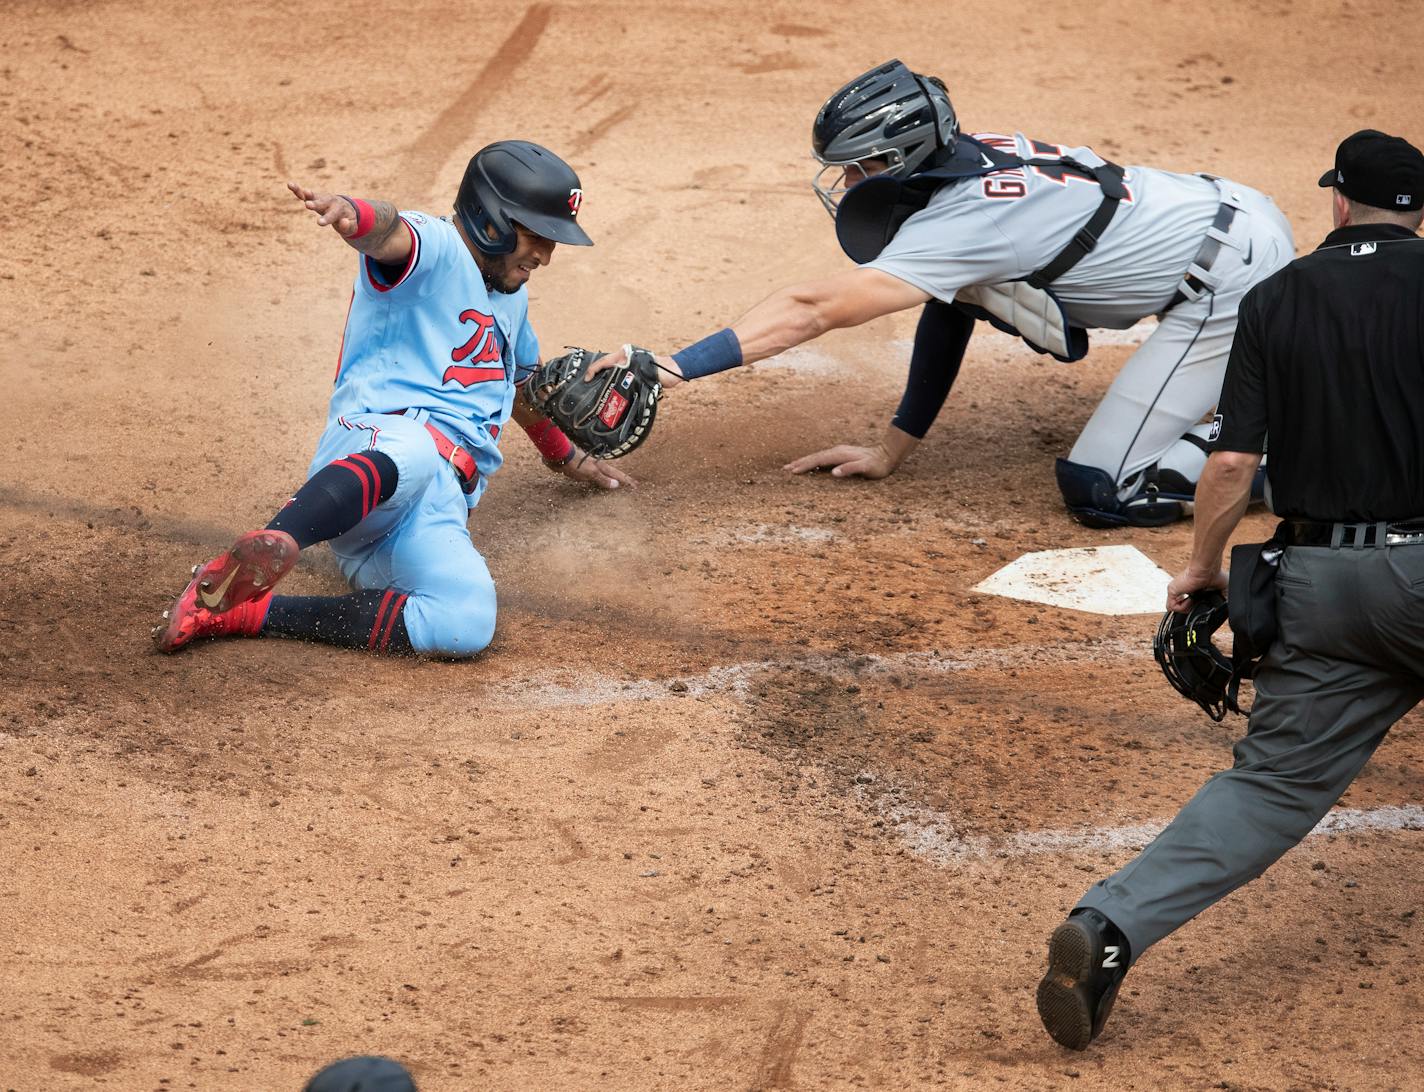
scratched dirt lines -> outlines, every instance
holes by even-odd
[[[117,2],[10,5],[0,77],[1,168],[21,240],[0,256],[13,458],[0,486],[0,936],[9,987],[0,998],[0,1076],[14,1089],[294,1089],[332,1056],[375,1051],[407,1059],[424,1090],[559,1088],[1367,1089],[1424,1084],[1416,1035],[1418,837],[1411,824],[1421,762],[1416,718],[1387,740],[1324,832],[1134,967],[1100,1047],[1071,1057],[1045,1041],[1031,1008],[1047,933],[1076,898],[1224,762],[1240,722],[1214,725],[1165,690],[1125,623],[1059,616],[966,591],[1017,552],[1101,541],[1064,519],[1051,473],[1141,331],[1095,339],[1089,360],[1060,368],[994,337],[975,338],[950,402],[915,456],[885,483],[786,478],[783,462],[831,443],[878,437],[898,399],[914,315],[830,335],[787,363],[743,369],[670,395],[653,442],[626,462],[641,488],[612,498],[571,492],[511,436],[507,465],[471,521],[502,594],[498,645],[476,664],[406,664],[267,642],[216,644],[168,661],[148,655],[146,626],[195,561],[271,515],[298,482],[321,424],[355,264],[290,202],[284,178],[444,212],[467,153],[490,139],[526,136],[577,159],[595,249],[560,251],[531,287],[541,344],[681,346],[733,320],[775,285],[844,269],[829,220],[810,193],[806,132],[823,96],[873,60],[895,56],[946,77],[965,123],[1087,142],[1117,160],[1224,173],[1272,193],[1307,246],[1329,229],[1315,180],[1341,131],[1364,124],[1413,135],[1419,37],[1385,5],[1287,5],[1101,6],[1087,18],[1038,0],[1021,8],[561,3],[349,9]],[[1185,557],[1189,528],[1126,538],[1169,571]],[[340,582],[319,551],[288,578],[293,592],[333,592]],[[1081,91],[1084,68],[1118,74],[1124,106]],[[944,42],[993,42],[997,64],[976,69]],[[1369,57],[1344,82],[1321,76],[1324,54]]]

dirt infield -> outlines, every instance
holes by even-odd
[[[1186,557],[1190,527],[1100,535],[1067,521],[1051,473],[1131,346],[1106,344],[1081,365],[1053,366],[996,336],[977,338],[947,411],[913,460],[883,484],[788,477],[780,465],[825,443],[876,436],[898,398],[912,319],[879,322],[670,397],[651,444],[627,461],[640,489],[596,497],[548,474],[521,441],[471,521],[502,597],[495,647],[471,664],[408,663],[281,641],[212,643],[167,659],[151,652],[147,629],[192,565],[267,518],[299,482],[320,429],[353,270],[348,252],[304,218],[284,179],[446,212],[467,156],[485,141],[520,135],[550,145],[581,171],[593,251],[562,251],[534,280],[531,313],[544,345],[682,344],[733,318],[780,282],[845,266],[809,184],[808,127],[820,100],[853,72],[890,55],[944,76],[966,125],[1086,143],[1123,162],[1221,173],[1274,194],[1308,249],[1329,229],[1327,203],[1314,183],[1344,133],[1368,125],[1420,138],[1420,21],[1383,0],[981,5],[759,4],[307,5],[11,0],[0,26],[0,133],[9,245],[0,254],[1,370],[13,441],[0,486],[0,949],[0,1089],[295,1090],[323,1062],[347,1053],[388,1053],[409,1063],[423,1088],[1421,1088],[1418,1029],[1419,717],[1406,719],[1343,801],[1349,811],[1256,882],[1163,943],[1132,972],[1105,1037],[1082,1056],[1052,1046],[1033,1012],[1047,934],[1088,883],[1127,858],[1228,756],[1239,722],[1214,725],[1167,690],[1146,648],[1154,619],[1097,617],[974,594],[972,586],[1023,551],[1127,541],[1173,571]],[[338,591],[331,556],[316,549],[290,579],[293,590]]]

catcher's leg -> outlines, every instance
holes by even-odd
[[[1231,227],[1231,245],[1222,245],[1210,272],[1216,290],[1196,300],[1184,302],[1162,315],[1156,329],[1122,367],[1065,460],[1058,460],[1057,479],[1066,503],[1076,518],[1090,526],[1161,525],[1182,517],[1205,461],[1209,427],[1199,423],[1216,404],[1234,336],[1239,303],[1247,290],[1293,258],[1291,228],[1268,198],[1246,187],[1236,187],[1244,209]]]

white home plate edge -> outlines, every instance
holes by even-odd
[[[1157,613],[1165,609],[1166,588],[1171,577],[1137,549],[1129,544],[1032,552],[1023,555],[974,587],[976,591],[1058,607],[1105,615],[1129,615]]]

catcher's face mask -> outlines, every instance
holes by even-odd
[[[813,180],[813,188],[826,210],[834,218],[841,199],[852,187],[868,178],[884,173],[896,174],[904,167],[904,156],[896,149],[891,149],[882,156],[842,162],[830,161],[816,157],[822,165]]]

